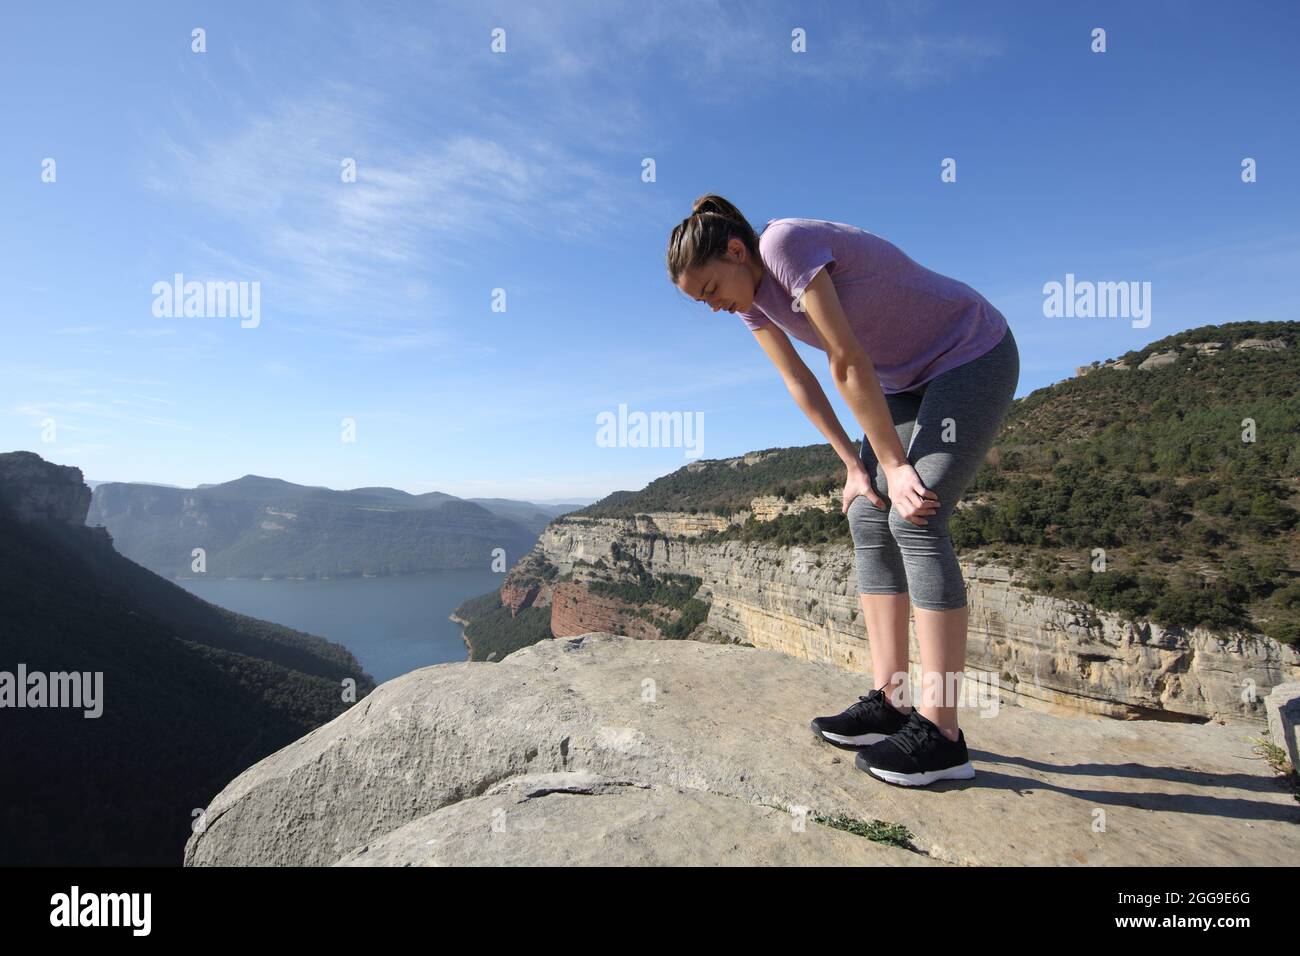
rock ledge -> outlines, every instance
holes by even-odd
[[[1256,750],[1252,727],[1060,717],[1012,706],[963,708],[962,719],[977,777],[913,790],[890,786],[855,769],[852,753],[818,741],[807,727],[811,716],[838,712],[870,688],[868,676],[762,649],[691,642],[640,641],[603,632],[531,645],[495,663],[461,662],[422,668],[385,683],[342,715],[245,771],[214,798],[185,852],[185,865],[751,865],[1300,865],[1300,804]],[[911,834],[901,847],[814,822],[812,814],[900,824]]]

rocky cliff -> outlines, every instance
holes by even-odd
[[[422,668],[385,683],[344,714],[244,771],[213,799],[185,851],[186,865],[559,865],[618,864],[715,865],[1300,865],[1296,797],[1258,753],[1244,725],[1127,722],[1058,717],[984,698],[960,711],[977,777],[917,790],[892,787],[857,770],[852,754],[814,738],[808,720],[843,708],[863,690],[860,675],[764,649],[593,634],[531,645],[495,663],[463,662]]]
[[[1269,339],[1247,338],[1235,342],[1209,341],[1186,342],[1180,343],[1180,348],[1153,353],[1135,366],[1144,371],[1175,364],[1184,354],[1204,356],[1213,356],[1225,351],[1280,351],[1288,347],[1288,342],[1279,338]],[[1121,359],[1113,359],[1103,362],[1097,362],[1091,365],[1076,367],[1076,376],[1083,376],[1100,369],[1108,369],[1121,371],[1130,370],[1133,366]]]
[[[80,469],[69,466],[59,466],[46,462],[33,452],[20,451],[0,455],[0,506],[7,506],[11,515],[21,521],[48,521],[75,526],[84,525],[91,500],[91,491],[84,483]]]
[[[1202,721],[1219,717],[1264,721],[1263,699],[1277,684],[1300,679],[1300,649],[1263,637],[1137,623],[1082,603],[1036,594],[1017,582],[1009,568],[963,562],[971,616],[966,668],[998,681],[1019,703],[1115,717]],[[851,548],[841,544],[796,548],[731,541],[708,542],[686,533],[700,516],[668,514],[619,519],[567,516],[549,525],[531,554],[508,574],[502,596],[519,602],[512,607],[551,605],[553,634],[559,638],[598,629],[648,635],[637,609],[588,592],[586,582],[617,563],[616,555],[632,555],[650,573],[692,575],[703,580],[697,596],[711,607],[697,638],[746,643],[854,672],[870,671],[870,653],[854,584]],[[539,580],[536,569],[544,564],[573,579],[552,585]],[[756,500],[752,512],[740,512],[733,521],[777,507],[769,500]],[[912,631],[911,656],[916,669],[920,651]]]
[[[551,631],[554,636],[571,636],[598,630],[621,633],[634,638],[654,640],[661,638],[660,631],[653,623],[636,614],[644,608],[633,608],[616,598],[592,593],[586,584],[578,581],[568,581],[555,585],[551,592]]]

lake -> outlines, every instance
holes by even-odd
[[[500,588],[504,574],[474,569],[389,577],[334,579],[329,581],[184,579],[175,582],[203,599],[230,610],[314,634],[347,647],[379,684],[426,665],[468,660],[459,625],[447,618],[463,600]]]

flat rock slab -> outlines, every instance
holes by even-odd
[[[185,852],[186,865],[269,865],[505,863],[528,865],[557,862],[742,864],[799,863],[910,865],[920,862],[984,865],[1300,865],[1300,804],[1255,749],[1260,730],[1252,726],[1060,717],[1011,706],[962,710],[961,719],[977,776],[920,788],[895,788],[856,769],[851,752],[819,741],[807,726],[812,716],[838,712],[869,690],[870,677],[756,648],[680,641],[642,641],[603,633],[540,642],[494,663],[454,663],[422,668],[381,685],[351,710],[246,770],[214,798]],[[902,825],[910,834],[910,850],[813,822],[793,825],[806,806],[812,814]]]
[[[907,852],[842,830],[813,823],[806,814],[741,801],[705,791],[613,780],[579,770],[508,778],[482,796],[466,799],[417,819],[345,856],[336,866],[479,866],[533,865],[556,866],[643,865],[687,866],[704,864],[821,866],[828,865],[944,865],[918,851]]]

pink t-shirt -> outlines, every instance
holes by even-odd
[[[1003,315],[971,286],[924,268],[887,240],[852,225],[815,219],[785,218],[769,220],[758,240],[764,272],[751,309],[739,314],[749,329],[758,329],[771,322],[801,341],[820,349],[825,348],[805,313],[793,307],[822,266],[827,268],[849,324],[872,362],[885,394],[914,389],[946,371],[982,355],[1000,342],[1009,328]]]

